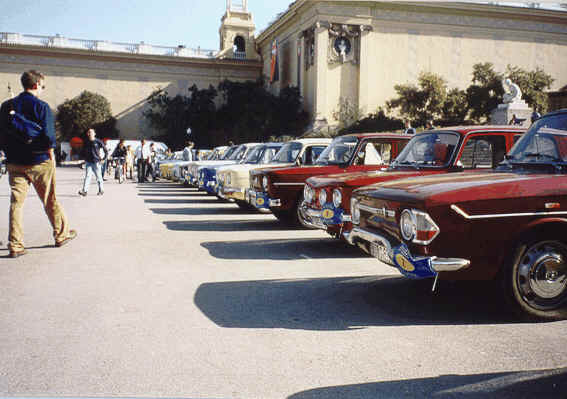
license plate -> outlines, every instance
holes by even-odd
[[[385,263],[391,264],[389,263],[393,262],[391,261],[387,251],[386,247],[380,243],[375,242],[371,242],[370,245],[370,252],[372,256]]]

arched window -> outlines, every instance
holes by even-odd
[[[234,45],[237,52],[244,52],[246,51],[245,46],[245,41],[243,37],[241,36],[236,36],[234,40]]]

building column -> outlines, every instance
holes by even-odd
[[[371,83],[372,81],[371,77],[372,69],[370,60],[371,60],[370,54],[371,50],[370,41],[370,27],[364,26],[360,26],[360,46],[358,58],[359,58],[359,77],[358,100],[358,107],[362,109],[365,114],[369,112],[368,106],[370,103],[370,94],[372,87]],[[376,75],[376,71],[373,71],[374,75]]]
[[[327,27],[322,26],[318,23],[315,29],[315,55],[314,59],[315,75],[315,90],[314,113],[315,125],[324,121],[328,123],[329,117],[329,113],[327,101],[327,92],[328,84],[327,80],[328,64],[328,51],[329,35]]]

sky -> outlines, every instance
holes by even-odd
[[[219,34],[220,20],[226,9],[226,0],[36,0],[0,0],[0,32],[7,32],[46,36],[53,36],[59,34],[64,37],[75,39],[102,40],[124,43],[144,43],[153,45],[172,46],[184,45],[188,47],[215,50],[219,50]],[[253,15],[257,34],[267,27],[277,14],[286,10],[293,0],[248,0],[248,9]]]

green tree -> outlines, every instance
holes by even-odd
[[[482,122],[489,120],[491,113],[498,105],[502,103],[504,91],[502,85],[503,78],[509,78],[520,87],[522,94],[522,99],[526,101],[529,106],[543,113],[547,111],[548,103],[548,97],[545,90],[550,88],[554,80],[544,71],[538,67],[535,71],[527,71],[521,68],[508,65],[504,73],[499,73],[495,71],[492,63],[481,63],[473,65],[473,72],[472,85],[466,89],[467,99],[470,109],[470,117],[477,122]]]
[[[90,128],[94,128],[97,132],[97,136],[101,138],[116,138],[120,134],[116,127],[116,120],[112,115],[110,103],[104,96],[84,90],[79,96],[64,102],[57,107],[56,122],[58,133],[58,139],[66,141],[70,140],[73,136],[81,136]]]
[[[191,95],[187,96],[178,94],[174,97],[169,97],[168,92],[160,89],[155,90],[148,98],[148,108],[143,112],[143,116],[147,119],[150,125],[162,134],[161,138],[169,147],[177,149],[183,148],[188,138],[186,129],[191,128],[192,133],[191,140],[195,142],[197,147],[206,147],[211,146],[209,132],[214,128],[216,107],[214,101],[217,96],[217,91],[213,86],[199,90],[195,84],[187,90]]]
[[[423,125],[430,119],[435,120],[442,119],[443,113],[443,106],[447,97],[447,83],[442,77],[436,74],[428,72],[421,72],[418,78],[418,85],[410,84],[405,84],[395,85],[394,88],[397,93],[398,97],[387,102],[386,104],[388,112],[398,108],[400,114],[412,120],[416,126]]]
[[[520,87],[522,94],[522,98],[533,108],[542,113],[547,112],[549,104],[548,103],[548,95],[544,91],[549,89],[554,81],[554,79],[542,69],[537,66],[535,71],[527,71],[521,68],[508,65],[505,75]]]
[[[381,107],[374,114],[370,114],[363,118],[358,120],[349,126],[339,131],[340,135],[344,134],[355,133],[378,132],[393,132],[404,128],[403,120],[387,116],[385,112]]]

